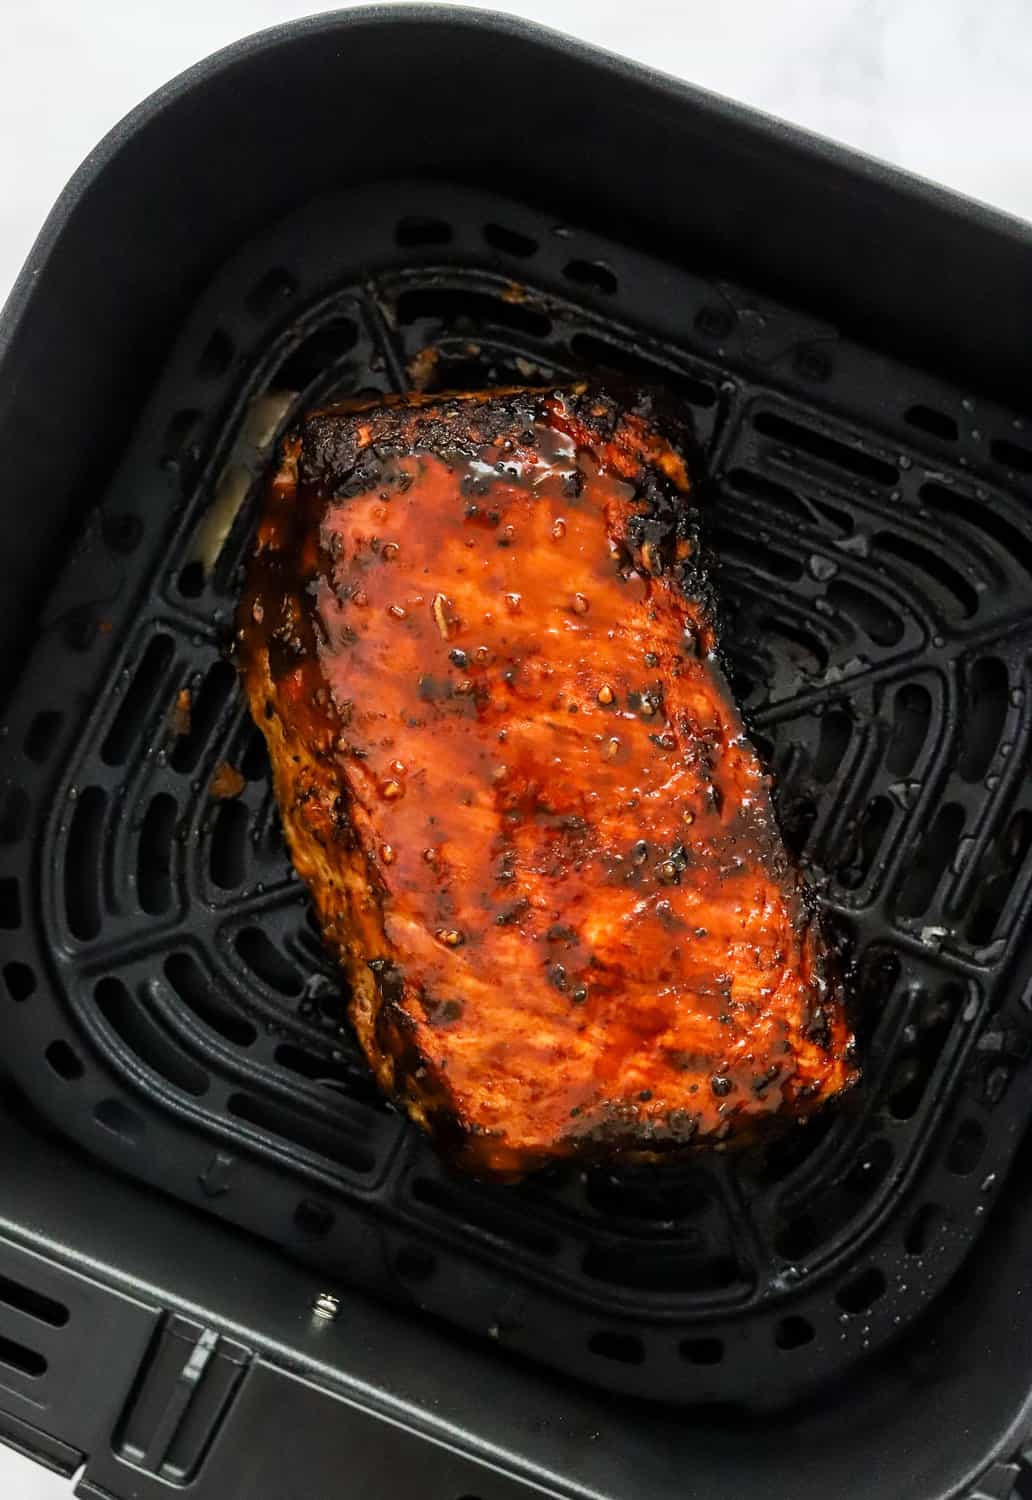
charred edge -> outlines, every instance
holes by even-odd
[[[346,402],[310,414],[287,441],[301,441],[299,472],[302,487],[323,489],[341,497],[369,490],[380,482],[382,460],[389,456],[423,450],[444,459],[474,456],[484,447],[515,438],[529,446],[534,443],[536,423],[571,427],[579,446],[607,445],[620,428],[625,411],[636,412],[651,399],[640,393],[622,404],[598,388],[574,387],[555,390],[500,391],[431,398],[424,403],[412,398],[386,398],[374,407],[356,408]],[[653,517],[654,542],[665,541],[672,562],[678,552],[677,541],[694,541],[697,527],[693,511],[684,507],[684,497],[651,466],[648,453],[626,456],[643,480],[642,498]],[[695,444],[682,416],[664,430],[686,462],[694,468]],[[562,404],[562,419],[549,406],[555,402]]]

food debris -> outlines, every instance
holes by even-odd
[[[185,688],[180,690],[169,713],[169,726],[172,734],[178,738],[184,737],[189,734],[191,727],[192,696],[189,689]]]
[[[209,786],[210,795],[217,800],[232,800],[240,795],[246,784],[245,778],[239,770],[223,760],[216,768]]]
[[[430,345],[416,352],[406,367],[406,373],[414,391],[423,392],[427,390],[433,378],[440,356],[438,350]]]
[[[448,640],[451,633],[451,623],[447,614],[449,602],[444,594],[437,593],[432,602],[432,612],[438,629],[442,639]]]

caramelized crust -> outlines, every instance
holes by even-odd
[[[565,1155],[650,1155],[751,1133],[759,1119],[807,1112],[852,1082],[851,1042],[813,913],[775,825],[768,782],[747,739],[716,654],[713,616],[684,459],[648,422],[593,390],[499,392],[316,411],[286,441],[268,491],[239,618],[240,659],[251,709],[269,744],[279,806],[294,861],[351,983],[350,1017],[381,1084],[461,1164],[485,1176],[513,1177]]]

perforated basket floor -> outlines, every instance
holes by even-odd
[[[1032,1109],[1029,920],[1032,838],[1029,669],[1032,646],[1032,437],[1012,415],[857,347],[826,328],[723,282],[685,274],[510,203],[424,182],[320,201],[244,249],[197,304],[122,466],[60,574],[0,740],[0,937],[5,1065],[37,1110],[80,1145],[128,1172],[275,1241],[340,1281],[399,1297],[530,1357],[625,1391],[672,1401],[779,1402],[830,1378],[894,1336],[946,1283],[978,1233]],[[274,437],[298,409],[332,393],[551,381],[588,368],[662,383],[690,408],[713,477],[705,513],[718,556],[727,649],[755,737],[773,766],[782,821],[855,965],[852,988],[866,1077],[861,1091],[761,1156],[707,1156],[687,1168],[545,1173],[517,1188],[492,1189],[449,1176],[422,1137],[382,1101],[342,1019],[340,981],[326,959],[281,838],[264,756],[225,654],[253,509],[250,495]]]

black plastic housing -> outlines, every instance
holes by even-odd
[[[0,683],[6,691],[40,628],[37,611],[126,448],[150,390],[203,289],[248,241],[313,198],[400,178],[430,177],[523,201],[693,275],[743,283],[801,310],[816,328],[875,347],[1016,416],[974,465],[1023,492],[1032,257],[1029,229],[749,113],[514,21],[422,7],[328,15],[243,42],[176,81],[116,129],[63,195],[7,305],[0,333],[0,427],[8,600],[1,627]],[[111,1174],[42,1127],[14,1068],[5,1097],[0,1304],[0,1433],[69,1474],[87,1460],[80,1494],[152,1496],[179,1485],[202,1497],[329,1495],[346,1479],[370,1500],[415,1487],[446,1500],[497,1500],[520,1493],[591,1494],[618,1500],[716,1494],[941,1497],[962,1493],[984,1470],[983,1493],[1005,1495],[1019,1476],[1012,1459],[1029,1428],[1032,1357],[1026,1148],[1017,1141],[1024,1112],[1012,1109],[1003,1160],[1018,1155],[981,1238],[948,1290],[889,1351],[819,1399],[772,1419],[711,1406],[693,1413],[598,1393],[413,1314],[361,1299],[345,1281],[296,1268],[263,1243]]]

